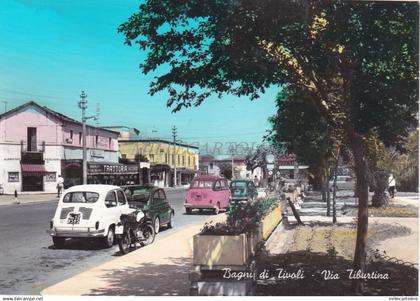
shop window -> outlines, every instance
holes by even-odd
[[[19,182],[19,172],[8,172],[8,182]]]

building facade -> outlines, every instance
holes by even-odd
[[[189,184],[194,176],[198,171],[198,147],[181,143],[177,143],[175,147],[172,142],[159,139],[138,139],[134,140],[119,140],[119,149],[122,160],[137,161],[147,159],[150,164],[150,180],[152,184],[162,187],[174,186],[174,170],[176,165],[177,175],[177,181],[176,186]]]
[[[82,123],[31,101],[0,115],[0,183],[5,193],[14,193],[14,191],[33,191],[56,192],[57,176],[62,175],[65,181],[65,187],[82,183],[82,169],[83,147]],[[118,132],[91,126],[87,126],[86,144],[87,148],[88,174],[88,183],[112,183],[135,180],[138,175],[139,170],[130,166],[125,166],[118,163]]]

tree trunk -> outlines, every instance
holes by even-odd
[[[329,177],[328,175],[324,178],[326,179],[325,182],[326,196],[327,214],[327,216],[331,216],[331,205],[330,188],[329,181]]]
[[[359,270],[364,273],[366,269],[366,248],[368,225],[368,181],[367,176],[368,168],[365,153],[364,145],[362,136],[354,132],[351,127],[347,132],[354,157],[354,164],[356,179],[356,186],[358,201],[357,237],[353,264],[353,268],[356,272]],[[359,294],[363,292],[363,280],[354,280],[352,287],[355,294]]]
[[[333,213],[333,224],[335,224],[337,223],[336,208],[336,194],[337,184],[338,166],[338,158],[337,160],[334,172],[333,190],[333,197],[332,201]]]
[[[384,207],[388,206],[389,198],[386,192],[387,192],[388,186],[388,173],[383,171],[378,171],[373,174],[372,185],[374,189],[374,194],[372,198],[372,206],[379,208],[380,207]]]

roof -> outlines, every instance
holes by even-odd
[[[83,123],[79,121],[71,118],[67,116],[53,110],[45,106],[40,105],[34,101],[29,101],[2,114],[0,114],[0,119],[1,119],[7,116],[25,108],[30,106],[34,106],[52,115],[61,120],[80,125]],[[119,134],[119,132],[101,128],[102,127],[96,127],[88,125],[85,126],[95,129],[98,129],[115,134]]]
[[[117,142],[122,143],[143,142],[146,143],[153,143],[155,142],[173,145],[173,142],[171,141],[160,139],[131,139],[127,140],[120,140]],[[176,145],[179,146],[187,147],[188,148],[199,149],[199,147],[183,143],[181,143],[177,142]]]
[[[224,177],[212,175],[199,175],[201,176],[197,176],[192,179],[194,180],[211,181],[221,179],[225,179]]]
[[[115,189],[121,189],[119,188],[121,187],[112,185],[96,184],[87,184],[85,185],[79,185],[73,186],[66,190],[65,192],[74,192],[81,191],[96,192],[98,193]]]

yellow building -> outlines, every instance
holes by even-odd
[[[123,160],[136,161],[142,161],[142,158],[146,158],[150,164],[150,180],[154,185],[164,187],[173,186],[174,174],[175,165],[177,172],[177,185],[184,185],[189,184],[193,177],[198,171],[198,147],[181,143],[177,143],[175,147],[173,143],[169,141],[157,139],[151,139],[147,140],[141,139],[133,140],[119,140],[119,149],[120,155]]]

